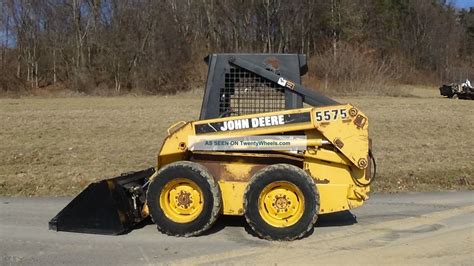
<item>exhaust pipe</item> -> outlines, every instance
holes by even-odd
[[[119,176],[90,184],[53,218],[49,222],[49,229],[59,231],[112,235],[118,235],[129,231],[138,223],[145,218],[142,214],[142,210],[145,200],[145,190],[149,179],[155,172],[155,168],[149,168],[144,170],[136,172],[125,173]]]

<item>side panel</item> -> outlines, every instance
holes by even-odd
[[[320,206],[319,213],[323,214],[347,210],[360,206],[367,197],[368,189],[359,187],[354,184],[353,178],[364,178],[366,172],[350,165],[344,164],[344,159],[335,152],[326,151],[325,153],[319,155],[322,159],[309,158],[304,162],[284,157],[263,157],[268,155],[260,154],[261,157],[255,156],[234,155],[234,156],[219,154],[204,154],[192,155],[191,160],[199,163],[206,167],[216,179],[220,186],[223,203],[223,214],[228,215],[243,215],[244,192],[248,184],[249,179],[259,170],[268,165],[276,163],[289,163],[297,166],[303,169],[314,178],[317,187],[320,195]]]
[[[243,207],[244,193],[249,181],[253,175],[263,168],[271,164],[285,163],[294,165],[301,168],[303,167],[303,159],[281,154],[236,153],[226,152],[209,152],[207,153],[197,153],[192,155],[190,160],[198,163],[207,168],[210,173],[216,180],[220,186],[223,204],[223,214],[228,215],[243,215],[244,211]]]
[[[321,214],[336,212],[350,209],[349,204],[347,198],[347,192],[349,188],[349,184],[316,184],[320,197],[320,208],[318,213]]]
[[[243,200],[243,196],[246,188],[249,182],[243,182],[223,181],[219,181],[218,183],[220,187],[222,196],[223,204],[223,214],[228,215],[235,215],[239,216],[244,214]]]

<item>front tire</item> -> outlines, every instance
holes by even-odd
[[[221,206],[221,196],[219,188],[213,177],[208,172],[204,167],[197,163],[186,161],[179,161],[167,165],[159,170],[157,174],[150,183],[147,193],[147,204],[149,208],[151,217],[160,231],[168,235],[188,237],[198,235],[210,228],[217,219],[219,215]]]
[[[245,216],[248,223],[252,229],[259,237],[270,240],[283,240],[287,241],[302,238],[312,229],[317,219],[317,212],[319,208],[319,196],[313,179],[301,169],[295,166],[286,164],[275,164],[267,167],[256,173],[252,178],[244,194],[244,202]]]

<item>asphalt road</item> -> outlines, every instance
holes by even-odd
[[[211,231],[203,236],[188,238],[180,238],[167,236],[158,232],[152,223],[120,236],[108,236],[48,231],[48,220],[67,204],[70,198],[0,198],[0,265],[24,265],[91,264],[98,265],[121,264],[183,264],[293,264],[437,264],[474,265],[474,192],[445,192],[438,193],[376,194],[362,207],[349,212],[332,215],[321,216],[312,234],[301,240],[290,242],[272,242],[259,239],[249,233],[243,218],[221,218]]]

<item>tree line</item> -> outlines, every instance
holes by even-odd
[[[404,83],[447,82],[472,77],[474,70],[474,8],[459,11],[448,1],[434,0],[172,0],[3,0],[0,9],[1,66],[0,73],[0,91],[28,91],[43,87],[58,87],[86,93],[101,91],[118,94],[139,91],[151,93],[167,93],[186,90],[206,78],[202,58],[209,53],[218,52],[298,53],[306,53],[310,59],[311,80],[320,86],[329,84],[339,88],[354,91],[388,82]]]

